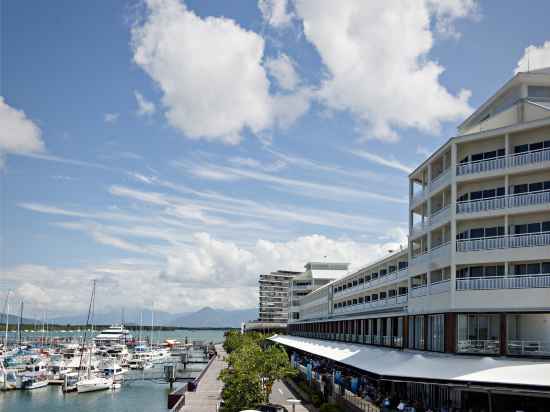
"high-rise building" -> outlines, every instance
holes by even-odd
[[[258,321],[264,322],[286,323],[288,319],[288,300],[289,284],[292,279],[302,272],[298,272],[279,270],[279,271],[263,274],[259,276],[259,314]]]

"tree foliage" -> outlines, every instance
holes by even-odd
[[[260,404],[268,403],[273,384],[277,380],[292,376],[296,373],[290,364],[286,351],[281,346],[273,345],[262,348],[265,337],[260,334],[240,334],[231,332],[227,335],[224,345],[229,354],[228,361],[229,365],[228,369],[222,371],[221,378],[225,385],[223,393],[224,405],[224,411],[231,412],[254,407]]]

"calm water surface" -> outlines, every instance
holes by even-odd
[[[80,394],[76,393],[63,394],[60,386],[50,386],[33,390],[19,390],[4,392],[0,392],[0,411],[19,412],[39,411],[44,412],[86,412],[90,411],[107,412],[166,412],[167,397],[169,390],[168,384],[151,381],[142,381],[139,380],[125,383],[122,388],[114,391],[103,391]],[[167,338],[173,338],[181,341],[187,336],[189,340],[203,340],[209,342],[223,342],[223,331],[209,331],[179,330],[177,331],[155,332],[155,342],[158,337],[162,341]],[[154,369],[149,369],[146,373],[155,374]],[[162,365],[158,365],[157,367],[162,371]],[[56,336],[63,335],[56,332]]]

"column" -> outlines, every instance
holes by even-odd
[[[456,290],[456,237],[457,235],[456,218],[457,188],[456,179],[456,169],[458,153],[458,148],[456,143],[452,143],[451,146],[451,188],[450,211],[450,215],[451,231],[450,235],[451,255],[451,262],[450,268],[451,272],[450,283],[450,307],[455,308]]]

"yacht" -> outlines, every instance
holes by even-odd
[[[113,385],[113,379],[104,377],[92,377],[86,378],[81,380],[76,383],[77,391],[79,393],[83,393],[104,390],[110,389]]]
[[[110,327],[101,331],[94,339],[95,345],[98,346],[105,346],[124,345],[128,342],[134,340],[129,330],[125,329],[124,325],[111,325]]]

